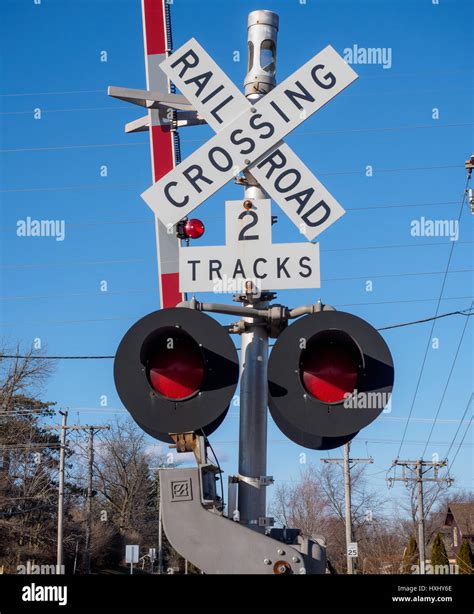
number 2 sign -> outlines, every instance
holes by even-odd
[[[180,291],[185,292],[207,291],[214,292],[236,292],[236,282],[239,287],[243,287],[246,281],[251,281],[256,289],[316,288],[320,286],[319,261],[319,245],[310,243],[272,244],[271,200],[252,200],[244,201],[227,201],[226,206],[226,246],[186,247],[180,248]]]

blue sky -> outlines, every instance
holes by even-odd
[[[145,87],[140,1],[136,0],[41,0],[2,0],[1,127],[1,334],[8,342],[26,345],[39,338],[49,355],[112,355],[129,325],[158,307],[156,256],[152,214],[139,195],[151,184],[147,134],[124,135],[123,124],[141,116],[140,108],[106,97],[107,85]],[[172,11],[175,49],[194,36],[240,87],[245,74],[247,13],[258,8],[274,9],[280,16],[277,80],[283,80],[329,43],[341,54],[352,46],[391,48],[392,66],[353,65],[361,78],[285,139],[346,209],[348,213],[321,236],[321,289],[279,292],[278,301],[293,306],[314,302],[317,298],[368,320],[377,327],[434,316],[451,247],[450,237],[413,237],[410,223],[422,217],[435,220],[457,220],[466,179],[464,162],[472,152],[472,6],[462,1],[350,1],[283,0],[229,2],[174,0]],[[352,446],[353,456],[375,458],[367,473],[375,487],[385,489],[385,473],[400,447],[430,333],[431,323],[384,332],[397,366],[392,409],[359,434]],[[70,408],[71,422],[105,422],[123,409],[114,388],[111,361],[61,361],[42,396]],[[465,322],[463,315],[438,320],[433,333],[440,347],[429,351],[400,457],[419,458],[444,390]],[[444,456],[457,429],[472,390],[472,322],[464,336],[426,456]],[[439,313],[469,308],[472,300],[472,215],[465,204]],[[268,472],[278,480],[293,480],[299,475],[301,448],[289,442],[270,422]],[[208,231],[199,244],[224,244],[224,200],[241,198],[241,188],[229,183],[198,209]],[[211,437],[226,472],[237,471],[238,407],[231,407],[225,424]],[[27,218],[65,220],[65,240],[16,236],[17,221]],[[472,471],[472,440],[468,432],[452,470],[457,486],[470,487]],[[180,130],[184,158],[213,134],[208,126]],[[277,207],[278,223],[272,230],[275,243],[304,240]],[[329,453],[307,451],[307,462],[317,462]],[[390,494],[396,501],[403,487],[397,485]],[[100,408],[101,396],[107,396],[107,408]],[[467,421],[459,429],[457,443],[466,429]],[[366,176],[366,166],[373,166],[373,177]],[[100,62],[101,51],[107,51],[107,62]],[[235,63],[233,52],[240,51],[241,61]],[[107,177],[99,175],[102,165],[107,166]],[[41,109],[41,119],[34,119],[34,109]],[[108,292],[99,291],[102,282],[106,280]]]

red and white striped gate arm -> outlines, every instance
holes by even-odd
[[[169,6],[165,0],[142,0],[142,14],[144,38],[147,90],[165,92],[170,92],[170,83],[167,77],[158,66],[168,56],[171,49],[171,25],[169,19]],[[173,307],[184,299],[179,290],[179,241],[174,232],[170,232],[155,216],[155,223],[159,277],[161,308]],[[150,120],[149,127],[153,182],[157,181],[173,169],[176,164],[176,154],[175,141],[178,137],[173,128],[172,122],[165,112],[155,109],[149,109]]]

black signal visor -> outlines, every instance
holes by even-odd
[[[170,308],[151,313],[134,324],[124,336],[117,351],[114,366],[114,378],[117,391],[123,403],[137,423],[149,434],[164,441],[170,441],[169,434],[204,430],[207,436],[222,422],[235,391],[240,373],[237,352],[228,332],[214,319],[201,312],[185,308]]]
[[[393,360],[387,344],[375,328],[361,318],[344,312],[324,311],[302,317],[283,331],[277,340],[270,356],[268,372],[269,386],[269,405],[272,416],[285,435],[302,446],[318,449],[328,449],[326,443],[334,447],[331,442],[325,442],[325,438],[351,438],[375,419],[389,402],[394,380]]]

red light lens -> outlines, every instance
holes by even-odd
[[[195,239],[199,238],[203,235],[205,231],[205,227],[202,221],[198,219],[189,219],[184,226],[184,232],[188,238]]]
[[[358,347],[350,337],[341,331],[332,330],[316,335],[310,339],[301,357],[300,368],[300,377],[305,388],[310,395],[323,402],[330,403],[336,403],[341,402],[345,399],[345,395],[353,392],[356,387],[359,374],[359,366],[363,361]]]
[[[205,372],[205,366],[202,354],[199,346],[194,339],[182,330],[169,328],[161,331],[150,344],[148,355],[148,379],[154,390],[168,399],[181,400],[191,396],[199,391],[203,381]]]

